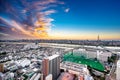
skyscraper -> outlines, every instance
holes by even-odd
[[[46,76],[50,74],[52,74],[53,78],[51,79],[56,80],[60,72],[60,59],[59,55],[52,55],[54,56],[47,57],[43,59],[42,64],[42,71],[44,79],[45,79]]]

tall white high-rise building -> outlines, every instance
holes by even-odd
[[[120,60],[118,60],[117,64],[116,75],[116,80],[120,80]]]
[[[52,74],[52,78],[53,80],[57,80],[57,78],[60,72],[60,59],[59,55],[52,55],[54,56],[47,57],[43,59],[42,64],[42,71],[44,79],[45,80],[45,77],[49,75],[50,74]]]

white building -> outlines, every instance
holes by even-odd
[[[46,76],[45,80],[52,80],[52,74],[48,74],[50,75]]]
[[[26,66],[30,65],[31,61],[26,58],[18,61],[15,61],[16,65],[19,66],[25,67]]]
[[[97,59],[103,61],[107,61],[109,56],[110,58],[112,55],[112,53],[111,52],[101,51],[97,51]]]
[[[23,49],[25,50],[28,49],[32,48],[33,49],[39,48],[39,45],[34,43],[30,43],[32,44],[28,43],[30,44],[25,45]]]
[[[118,60],[117,64],[116,75],[116,80],[120,80],[120,60]]]

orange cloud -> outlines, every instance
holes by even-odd
[[[22,4],[23,5],[25,6],[21,8],[20,10],[19,8],[19,12],[18,12],[18,8],[13,6],[12,7],[12,3],[9,7],[10,8],[6,8],[6,11],[10,13],[13,16],[9,18],[7,18],[9,19],[0,17],[0,21],[1,19],[5,25],[6,24],[10,27],[10,31],[7,32],[9,32],[11,36],[13,36],[17,38],[21,38],[15,35],[17,35],[21,36],[22,39],[22,36],[28,38],[28,37],[33,39],[38,38],[36,39],[40,38],[38,39],[45,38],[49,38],[49,33],[48,33],[51,28],[53,24],[52,25],[52,21],[54,21],[54,20],[50,15],[57,12],[54,7],[55,7],[60,4],[64,4],[64,2],[56,0],[35,0],[31,1],[31,3],[29,3],[29,1],[20,0],[21,4],[21,5],[20,5],[18,4],[19,7],[21,7]],[[5,4],[5,6],[9,6],[7,5]],[[31,4],[33,5],[30,5]],[[16,14],[17,13],[19,14]],[[28,13],[30,14],[27,14]]]
[[[16,29],[21,32],[21,34],[26,35],[26,36],[30,36],[34,38],[44,38],[44,37],[48,37],[48,32],[47,31],[50,28],[46,27],[46,23],[45,22],[37,21],[36,24],[39,25],[34,28],[32,32],[31,29],[32,27],[29,28],[29,30],[27,30],[25,28],[22,27],[22,25],[19,24],[16,22],[15,21],[12,21],[12,26],[15,27],[15,28],[12,28],[13,31],[15,31]],[[15,28],[17,28],[15,29]]]

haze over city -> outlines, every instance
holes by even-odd
[[[70,0],[0,0],[0,39],[67,39],[92,40],[96,40],[98,35],[100,36],[100,39],[105,40],[120,40],[120,7],[119,5],[120,1],[118,0]]]

